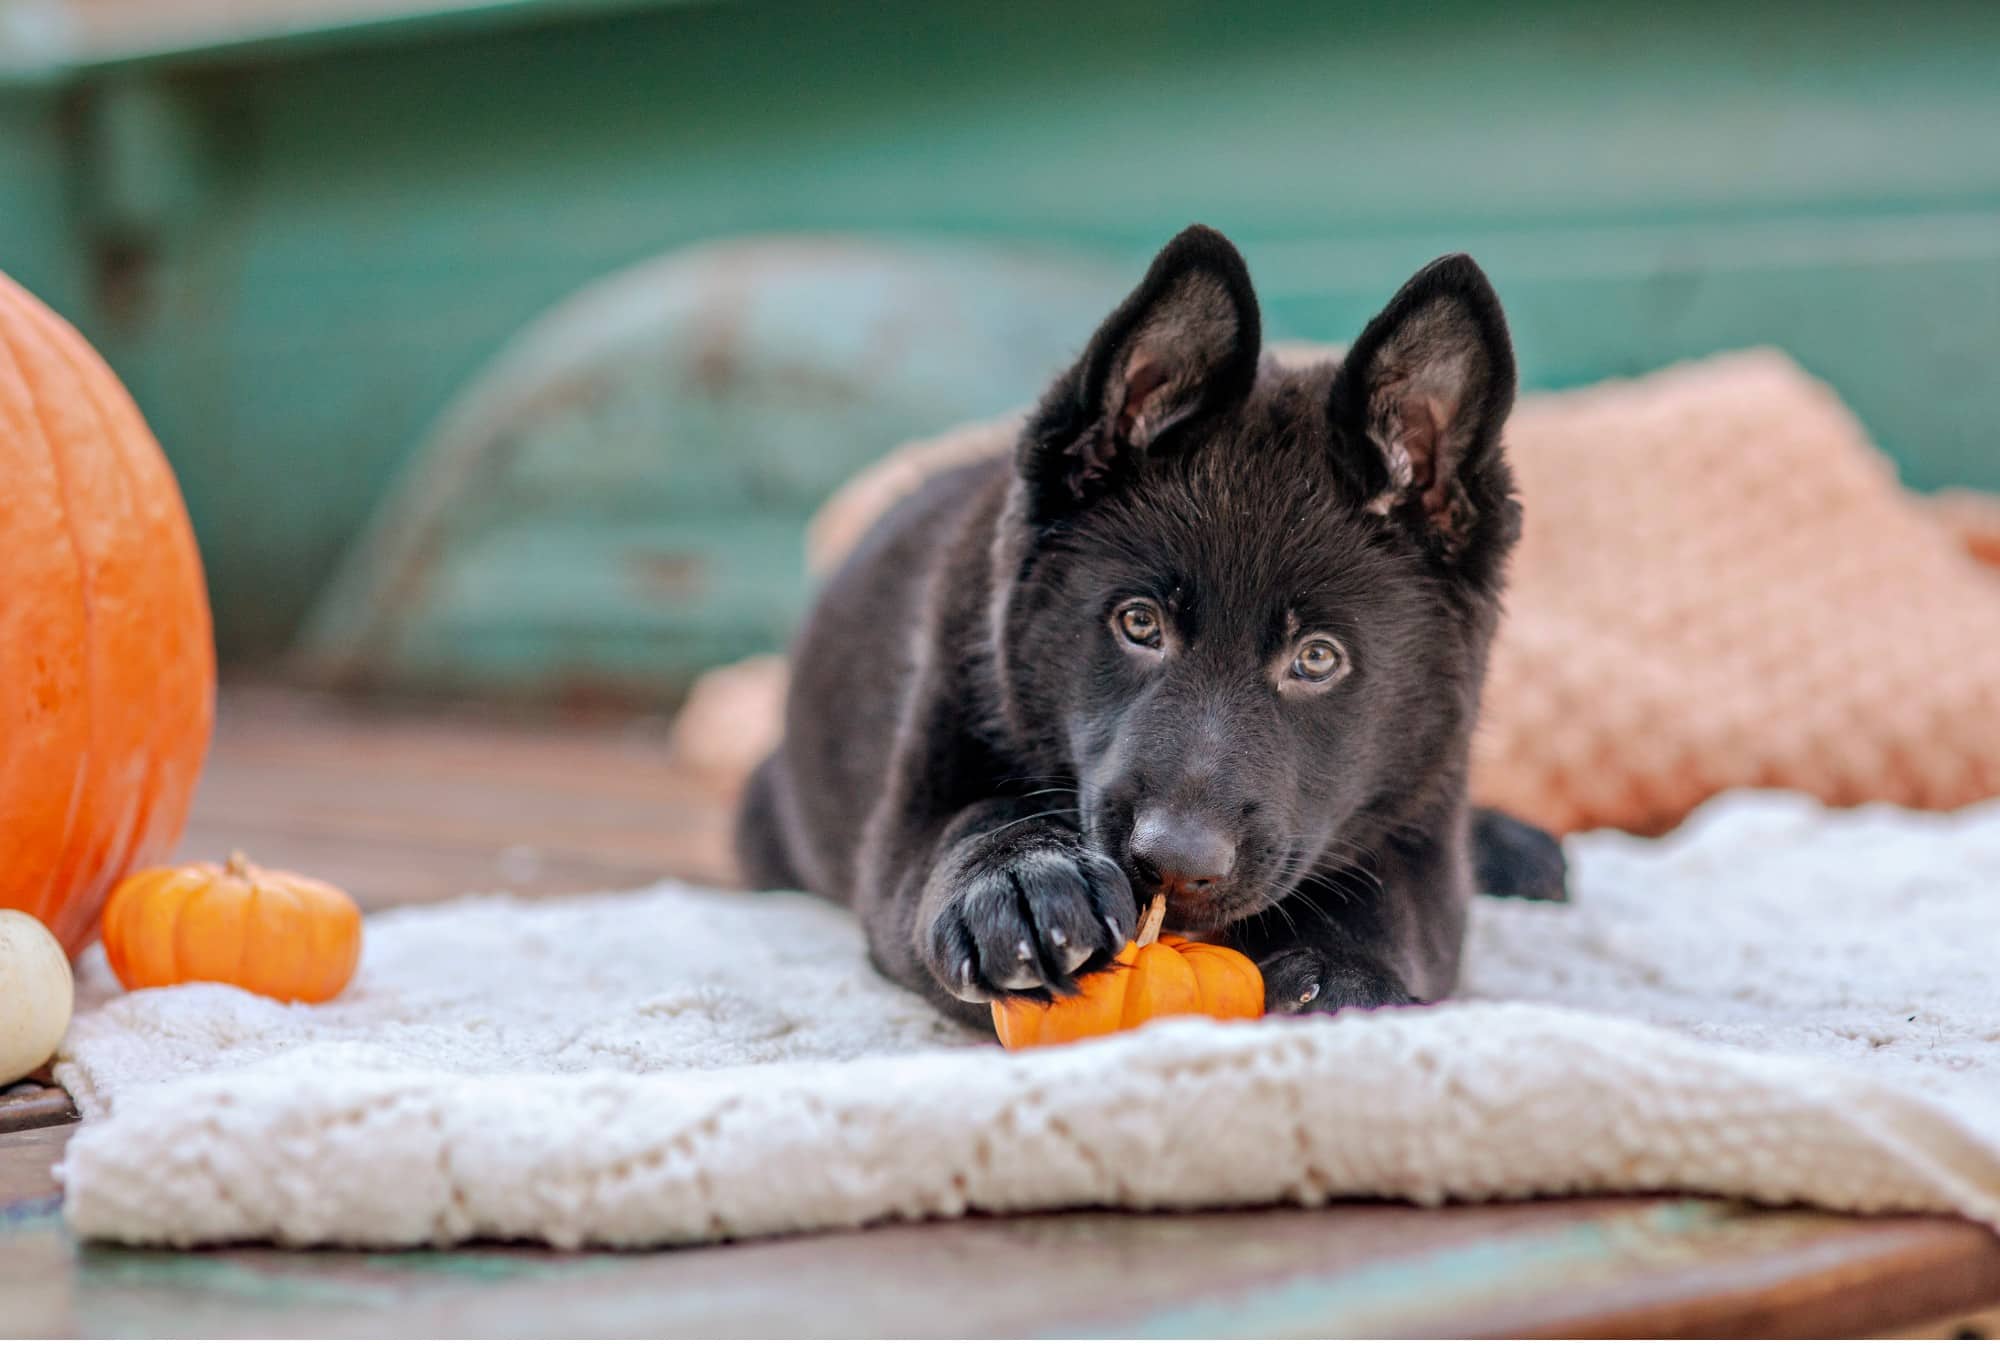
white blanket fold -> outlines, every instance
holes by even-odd
[[[1690,1191],[1855,1210],[1949,1210],[2000,1226],[2000,803],[1942,816],[1878,807],[1835,813],[1797,796],[1743,793],[1716,800],[1664,841],[1597,833],[1571,840],[1577,900],[1567,908],[1482,899],[1470,941],[1467,998],[1441,1008],[1231,1025],[1182,1020],[1075,1047],[1006,1055],[873,974],[851,919],[812,898],[710,892],[671,883],[637,894],[548,902],[478,899],[372,917],[357,983],[328,1007],[281,1006],[225,987],[195,986],[117,996],[95,954],[59,1074],[87,1116],[64,1161],[67,1219],[85,1237],[180,1245],[242,1239],[387,1247],[499,1238],[621,1247],[696,1242],[922,1217],[1082,1206],[1161,1208],[1375,1196],[1429,1202],[1583,1192]]]

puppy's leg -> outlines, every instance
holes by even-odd
[[[1566,860],[1559,840],[1546,831],[1494,809],[1475,808],[1471,818],[1471,841],[1476,883],[1480,893],[1552,901],[1568,901]]]
[[[1419,1003],[1395,972],[1380,960],[1360,948],[1334,949],[1323,946],[1312,948],[1293,947],[1258,962],[1266,985],[1266,1011],[1273,1014],[1332,1013],[1348,1008],[1371,1009]]]
[[[997,798],[966,807],[939,824],[902,828],[876,888],[895,896],[865,913],[872,951],[883,970],[967,1022],[985,1022],[987,1001],[1014,995],[1041,996],[1073,990],[1076,977],[1108,964],[1137,929],[1137,910],[1129,883],[1120,866],[1088,845],[1069,822],[1075,815],[1067,809],[1052,815],[1046,799]]]
[[[1369,866],[1337,865],[1310,873],[1274,906],[1226,931],[1226,938],[1258,961],[1265,978],[1268,1011],[1275,1013],[1317,1013],[1431,1002],[1450,994],[1457,981],[1471,888],[1463,835],[1447,833],[1440,841],[1416,843],[1385,841],[1369,851]]]
[[[1336,919],[1320,902],[1296,895],[1232,929],[1225,938],[1257,961],[1265,983],[1267,1012],[1278,1014],[1330,1013],[1349,1008],[1375,1008],[1419,1003],[1397,967],[1400,960],[1388,931],[1373,927],[1365,914],[1359,919]]]
[[[733,844],[739,873],[745,886],[754,889],[796,889],[805,886],[792,866],[775,798],[779,760],[775,754],[762,761],[749,778],[738,812]]]

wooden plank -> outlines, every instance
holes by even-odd
[[[30,1081],[0,1091],[0,1134],[10,1133],[51,1126],[76,1120],[77,1113],[68,1095],[55,1085]]]
[[[222,700],[215,743],[180,855],[213,859],[240,848],[266,864],[314,873],[345,888],[367,907],[436,900],[467,892],[562,893],[636,888],[667,876],[727,883],[734,873],[727,843],[732,800],[692,781],[669,760],[667,721],[644,717],[584,718],[558,730],[471,711],[368,712],[316,697],[237,688]]]
[[[73,1291],[78,1262],[77,1250],[61,1229],[57,1209],[60,1189],[52,1171],[75,1128],[73,1124],[0,1135],[0,1335],[28,1338],[74,1335],[77,1329]]]
[[[52,1171],[78,1124],[71,1122],[0,1135],[0,1216],[48,1206],[60,1195],[60,1186]]]
[[[1884,1337],[1904,1339],[1930,1339],[1981,1340],[2000,1339],[2000,1303],[1987,1310],[1953,1314],[1880,1334]]]
[[[168,1322],[187,1335],[583,1336],[1216,1335],[1563,1335],[1584,1324],[1615,1335],[1835,1332],[1854,1335],[1976,1310],[2000,1295],[2000,1250],[1945,1220],[1877,1220],[1747,1210],[1726,1203],[1569,1201],[1431,1211],[1382,1206],[1179,1215],[1079,1214],[961,1221],[643,1255],[561,1254],[491,1247],[384,1255],[225,1248],[196,1256],[95,1247],[78,1267],[76,1331],[101,1336],[144,1334]],[[1879,1274],[1842,1276],[1826,1268],[1865,1264]]]
[[[1746,1211],[1740,1225],[1700,1258],[1683,1258],[1680,1249],[1663,1247],[1645,1275],[1577,1278],[1555,1286],[1539,1305],[1520,1301],[1484,1316],[1476,1329],[1461,1317],[1459,1330],[1469,1333],[1567,1338],[1620,1337],[1847,1337],[1896,1331],[1917,1323],[1966,1317],[2000,1306],[2000,1235],[1965,1221],[1929,1218],[1850,1218]]]

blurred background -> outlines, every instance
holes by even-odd
[[[0,265],[77,324],[128,382],[179,472],[207,563],[225,669],[337,687],[548,705],[670,705],[705,666],[780,646],[806,595],[801,528],[829,491],[900,441],[1028,401],[1169,235],[1193,219],[1229,232],[1252,263],[1272,336],[1343,342],[1422,261],[1461,248],[1485,264],[1508,306],[1527,387],[1563,387],[1742,345],[1779,345],[1841,392],[1914,487],[2000,486],[2000,6],[1987,3],[1177,3],[1173,0],[711,0],[0,0]]]

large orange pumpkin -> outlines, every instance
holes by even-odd
[[[353,976],[361,949],[362,917],[354,900],[330,884],[284,871],[259,869],[238,852],[223,866],[201,863],[139,871],[119,883],[104,913],[103,940],[108,961],[121,984],[129,990],[199,981],[221,982],[278,999],[320,1003],[340,993]]]
[[[131,399],[104,362],[74,330],[4,275],[0,275],[0,905],[30,912],[53,932],[72,956],[89,940],[106,897],[122,874],[169,853],[181,834],[213,724],[214,668],[210,614],[192,530],[172,472]]]
[[[997,1036],[1008,1049],[1066,1043],[1129,1029],[1156,1018],[1189,1014],[1221,1019],[1261,1018],[1265,1005],[1264,983],[1255,962],[1236,950],[1159,933],[1165,902],[1156,896],[1138,938],[1127,944],[1114,965],[1082,980],[1076,995],[1048,1002],[1016,999],[995,1002],[991,1010]]]

